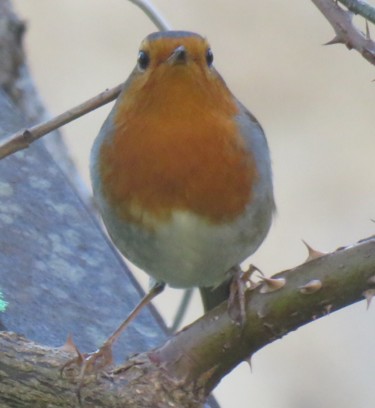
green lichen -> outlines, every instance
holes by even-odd
[[[3,295],[1,291],[0,292],[0,312],[4,312],[6,309],[8,305],[8,303],[3,297]]]

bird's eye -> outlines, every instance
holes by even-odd
[[[140,50],[138,56],[138,65],[141,70],[145,70],[148,66],[150,62],[150,58],[148,53],[142,50]]]
[[[213,54],[212,50],[209,48],[206,52],[206,61],[208,66],[210,67],[212,65],[214,57]]]

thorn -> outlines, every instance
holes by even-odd
[[[75,353],[80,354],[76,351],[78,350],[74,342],[71,334],[70,333],[67,337],[66,342],[60,347],[59,348],[60,350],[65,351],[71,353]]]
[[[312,294],[320,290],[322,286],[322,282],[319,280],[311,280],[306,284],[302,286],[299,287],[299,289],[300,293],[305,294]]]
[[[333,39],[323,44],[325,46],[330,45],[341,44],[345,44],[345,42],[340,36],[336,35]]]
[[[258,311],[257,312],[257,316],[259,319],[263,319],[266,315],[266,313],[264,311],[260,310]]]
[[[250,355],[250,356],[244,359],[244,362],[248,363],[251,373],[253,373],[252,360],[252,355]]]
[[[308,256],[305,262],[308,262],[326,255],[326,253],[318,251],[314,249],[308,244],[307,245],[306,241],[302,240],[308,251]]]
[[[254,265],[250,264],[247,269],[247,270],[242,272],[241,280],[242,280],[249,290],[252,290],[259,286],[259,283],[252,280],[252,277],[256,271],[257,271],[262,278],[264,275],[262,271]]]
[[[255,272],[257,272],[262,276],[264,276],[263,272],[257,267],[255,265],[251,264],[250,263],[247,270],[243,272],[243,275],[247,277],[246,278],[250,280],[252,276]]]
[[[262,285],[259,291],[261,294],[270,293],[278,290],[285,286],[286,282],[285,278],[268,278],[264,277],[260,280],[262,281]]]
[[[368,311],[371,304],[372,299],[375,294],[375,289],[367,289],[361,294],[365,297],[367,304],[367,308],[366,308]]]
[[[326,314],[329,314],[331,311],[333,306],[331,305],[333,304],[329,304],[325,306],[325,310]]]

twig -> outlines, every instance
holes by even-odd
[[[90,112],[95,109],[108,103],[117,98],[122,88],[123,83],[113,88],[105,91],[81,104],[45,122],[20,131],[3,139],[0,144],[0,160],[18,151],[29,147],[31,143],[52,131]],[[169,30],[170,26],[168,23],[150,2],[146,0],[128,0],[143,10],[148,17],[152,20],[159,30]]]
[[[367,3],[366,1],[360,0],[337,0],[341,3],[347,7],[350,11],[363,17],[367,20],[375,24],[375,8]]]
[[[29,129],[22,130],[2,140],[0,144],[0,159],[2,159],[9,155],[26,148],[33,142],[52,131],[74,120],[93,110],[110,102],[118,96],[122,88],[123,84],[120,84],[113,88],[105,91],[77,106],[55,117],[40,124],[34,126]]]
[[[151,20],[157,27],[160,31],[166,31],[171,30],[171,26],[157,10],[152,3],[146,0],[128,0],[143,10],[144,12]]]
[[[354,26],[353,21],[353,16],[352,12],[342,9],[334,0],[312,0],[312,1],[327,19],[335,31],[335,37],[330,41],[325,44],[328,45],[341,43],[346,45],[348,49],[354,49],[357,51],[366,59],[371,63],[375,65],[375,42],[369,38]]]

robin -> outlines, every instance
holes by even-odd
[[[200,287],[204,295],[206,308],[212,308],[227,295],[230,271],[255,251],[264,239],[270,227],[274,205],[270,159],[268,147],[262,128],[256,119],[233,95],[213,65],[213,54],[207,40],[196,33],[185,31],[168,31],[149,34],[141,44],[136,65],[94,143],[91,154],[91,177],[95,201],[110,236],[116,246],[126,258],[150,275],[157,282],[130,319],[167,284],[177,288]],[[99,352],[108,349],[128,323],[128,318],[107,341]]]

